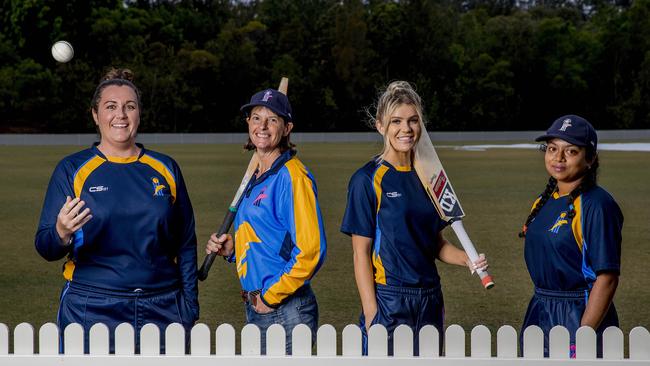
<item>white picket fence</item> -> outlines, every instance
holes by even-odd
[[[557,365],[569,363],[579,365],[650,365],[650,332],[642,327],[633,328],[629,335],[629,358],[624,358],[624,336],[622,331],[615,327],[608,328],[603,335],[603,359],[596,359],[596,334],[590,327],[581,327],[576,334],[576,359],[569,359],[569,333],[564,327],[554,327],[550,333],[549,358],[543,358],[543,335],[541,329],[533,326],[526,329],[524,334],[523,357],[518,357],[518,340],[516,330],[510,326],[502,326],[496,333],[496,357],[492,356],[492,335],[487,327],[480,325],[473,328],[470,337],[470,354],[466,355],[466,334],[462,327],[453,324],[445,330],[444,356],[439,355],[439,336],[436,327],[426,326],[420,330],[419,357],[413,357],[413,334],[410,327],[399,326],[394,332],[394,356],[388,356],[386,328],[375,324],[369,331],[368,356],[361,356],[361,331],[356,325],[347,325],[342,332],[342,349],[337,353],[337,332],[332,325],[323,325],[318,329],[315,354],[312,347],[310,329],[304,325],[297,326],[292,333],[292,356],[285,356],[285,330],[277,324],[270,327],[267,333],[267,355],[260,357],[260,331],[255,325],[245,325],[241,332],[241,352],[236,354],[236,333],[234,327],[224,323],[216,329],[214,336],[215,353],[211,353],[212,338],[210,328],[204,324],[194,325],[190,337],[190,349],[186,349],[184,329],[180,324],[172,324],[165,329],[165,355],[160,354],[160,331],[154,324],[147,324],[141,329],[141,354],[135,355],[133,326],[125,323],[115,329],[115,354],[109,354],[109,330],[104,324],[96,324],[91,328],[89,343],[90,354],[84,354],[84,334],[80,324],[70,324],[64,331],[64,354],[59,354],[59,330],[55,324],[47,323],[38,330],[38,350],[35,349],[35,334],[33,326],[27,323],[20,323],[13,331],[13,353],[9,352],[10,338],[8,326],[0,323],[0,366],[25,365],[96,365],[100,366],[131,365],[159,366],[172,365],[194,366],[203,365],[247,365],[252,364],[287,366],[295,365],[306,366],[392,365],[396,364],[456,366],[461,365]]]

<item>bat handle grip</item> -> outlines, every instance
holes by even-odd
[[[204,281],[207,277],[210,269],[217,255],[215,251],[206,256],[199,270],[198,271],[197,276],[200,281]],[[217,233],[217,238],[224,234],[228,232],[233,222],[236,215],[236,207],[230,207]]]
[[[479,256],[473,244],[465,230],[461,220],[456,220],[451,223],[451,226],[459,240],[462,246],[469,258],[472,263],[479,259]],[[494,282],[491,276],[485,271],[478,269],[477,272],[481,280],[483,285],[486,289],[490,289],[494,286]]]

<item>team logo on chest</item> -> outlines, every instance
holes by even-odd
[[[164,196],[164,190],[166,187],[165,185],[161,184],[159,178],[155,177],[152,177],[151,179],[153,187],[153,196]]]
[[[567,214],[566,212],[562,212],[558,217],[553,225],[553,226],[547,231],[552,232],[557,234],[562,226],[566,224],[568,224]]]
[[[263,199],[265,199],[269,196],[265,193],[267,187],[263,187],[259,194],[258,195],[253,202],[253,205],[257,207],[259,207],[261,204]]]
[[[402,196],[402,194],[398,192],[387,192],[386,195],[387,197],[392,198],[398,198]]]

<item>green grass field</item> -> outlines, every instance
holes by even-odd
[[[446,325],[460,324],[467,330],[478,324],[487,325],[494,333],[499,326],[507,324],[519,329],[532,289],[523,258],[523,245],[517,234],[534,198],[544,187],[546,178],[540,153],[535,151],[498,149],[481,152],[445,148],[438,151],[466,212],[465,226],[480,251],[487,253],[497,286],[489,291],[484,291],[477,278],[470,276],[466,269],[439,264],[446,304]],[[37,327],[46,322],[55,322],[59,295],[63,280],[61,273],[62,261],[51,263],[45,261],[35,252],[33,240],[47,183],[55,164],[65,155],[77,151],[79,147],[0,147],[0,237],[0,321],[13,329],[19,322],[28,322]],[[320,322],[333,324],[340,332],[345,325],[357,322],[360,307],[353,275],[350,239],[338,231],[345,205],[347,181],[353,172],[382,148],[379,144],[332,144],[304,144],[299,147],[299,157],[313,172],[318,182],[319,198],[327,230],[328,248],[327,260],[313,282],[320,306]],[[650,329],[650,284],[645,270],[650,262],[650,168],[650,153],[601,152],[601,184],[615,196],[625,215],[622,274],[615,300],[624,333],[638,324]],[[181,165],[195,211],[199,244],[199,261],[204,257],[203,248],[209,234],[217,228],[240,180],[250,155],[242,152],[241,145],[166,145],[148,147],[173,156]],[[227,322],[240,329],[245,319],[239,293],[239,286],[234,266],[217,260],[206,283],[200,283],[201,321],[212,327]],[[452,231],[447,229],[446,235],[455,241]]]

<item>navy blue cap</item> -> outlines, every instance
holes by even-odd
[[[555,120],[545,134],[535,139],[535,141],[547,141],[554,138],[558,138],[578,146],[584,146],[591,147],[595,152],[597,149],[597,143],[598,141],[597,134],[593,126],[585,119],[576,115],[565,115]]]
[[[252,96],[249,103],[242,106],[240,110],[248,115],[253,107],[258,106],[263,106],[268,108],[288,122],[292,121],[292,109],[287,96],[275,89],[267,89],[258,92]]]

